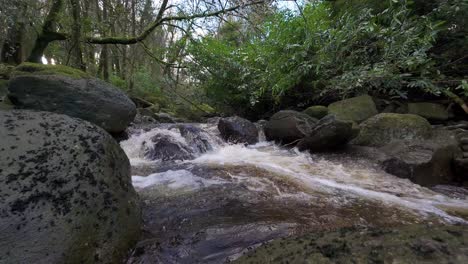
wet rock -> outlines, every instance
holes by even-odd
[[[318,105],[316,106],[312,106],[303,111],[303,113],[307,114],[312,117],[317,119],[321,119],[327,115],[328,115],[328,109],[326,106],[322,106]]]
[[[188,146],[190,146],[195,154],[200,154],[205,153],[214,149],[210,143],[210,139],[207,132],[195,126],[191,125],[184,124],[180,124],[175,126],[179,131],[181,135],[185,140]]]
[[[303,138],[312,131],[312,129],[318,121],[317,119],[313,118],[306,114],[290,110],[284,110],[280,111],[272,116],[265,126],[264,130],[267,140],[273,140],[279,142],[283,144],[287,144],[292,143],[299,140]]]
[[[221,118],[218,123],[218,128],[220,132],[222,138],[227,141],[232,143],[236,143],[254,144],[258,142],[258,130],[256,126],[250,121],[240,117],[234,116],[235,117]]]
[[[459,181],[457,174],[454,170],[454,161],[462,155],[457,142],[453,133],[448,131],[439,130],[434,132],[434,135],[428,140],[394,141],[381,148],[381,149],[387,156],[381,163],[385,171],[394,175],[404,178],[408,178],[413,182],[425,186],[433,186],[439,184],[455,183]]]
[[[121,91],[109,84],[101,80],[89,76],[85,73],[74,69],[63,66],[41,65],[37,64],[27,63],[19,66],[15,71],[9,83],[9,98],[17,108],[53,112],[79,118],[95,124],[103,128],[111,133],[123,132],[134,118],[136,113],[136,108],[134,103]]]
[[[0,263],[121,263],[129,249],[138,238],[140,231],[140,213],[138,197],[131,184],[129,162],[124,152],[113,138],[102,129],[88,122],[62,115],[46,112],[36,112],[25,110],[0,111],[0,229],[2,233],[0,244]]]
[[[348,120],[353,121],[359,123],[379,113],[371,96],[365,95],[361,96],[347,99],[333,103],[328,106],[329,113],[336,115],[339,119],[344,120]]]
[[[413,225],[398,228],[374,229],[362,229],[352,228],[344,229],[333,232],[324,232],[311,234],[306,236],[275,240],[252,251],[238,259],[233,263],[432,263],[436,264],[453,263],[468,263],[468,249],[464,243],[468,237],[468,229],[464,226],[435,226]]]
[[[445,121],[449,119],[449,113],[445,107],[443,105],[435,103],[430,103],[424,102],[422,103],[409,103],[408,106],[408,113],[421,116],[431,121]]]
[[[145,142],[145,158],[153,160],[171,161],[182,160],[189,160],[195,158],[189,146],[182,142],[178,139],[170,135],[164,134],[158,134],[153,136],[149,142]]]
[[[399,140],[420,140],[429,138],[431,136],[432,128],[428,121],[420,116],[407,114],[382,113],[368,119],[360,125],[360,132],[358,137],[353,142],[354,144],[366,146],[382,146],[392,141]]]
[[[312,152],[326,151],[333,150],[339,147],[346,145],[355,135],[352,122],[348,121],[344,121],[337,119],[334,115],[329,115],[319,121],[309,134],[306,137],[299,141],[298,145],[299,151],[308,150]]]

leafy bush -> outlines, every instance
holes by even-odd
[[[449,27],[440,19],[461,21],[460,14],[468,10],[461,0],[444,1],[423,15],[414,11],[412,2],[392,0],[387,2],[361,1],[360,8],[335,10],[337,5],[326,2],[316,2],[306,5],[300,14],[281,11],[267,18],[256,34],[251,32],[242,38],[235,38],[230,31],[229,39],[225,39],[220,35],[207,36],[190,44],[189,51],[191,56],[189,71],[210,100],[209,103],[220,111],[242,113],[268,111],[276,107],[302,107],[321,100],[332,100],[365,93],[404,98],[426,94],[438,96],[460,85],[461,80],[455,81],[448,74],[441,70],[441,59],[433,55],[439,36],[446,34],[449,30],[460,29],[456,26]],[[467,44],[466,38],[458,38],[457,41]],[[228,40],[244,40],[241,44]],[[454,61],[452,56],[447,62]]]

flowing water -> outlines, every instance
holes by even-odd
[[[222,263],[235,259],[247,250],[272,239],[316,231],[329,230],[351,226],[380,227],[419,223],[432,224],[447,224],[468,223],[468,203],[466,190],[442,186],[431,190],[380,171],[371,161],[345,155],[313,155],[292,149],[285,149],[266,141],[250,146],[225,144],[221,141],[214,125],[202,124],[193,124],[183,126],[163,125],[146,132],[137,132],[128,140],[121,143],[132,164],[133,184],[143,200],[144,234],[128,263]],[[162,159],[150,160],[154,156],[152,144],[163,136],[169,140],[172,147],[184,152],[184,162],[172,151],[165,151]]]

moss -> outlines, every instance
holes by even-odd
[[[361,122],[377,114],[376,106],[372,98],[372,97],[365,95],[336,102],[329,105],[328,109],[330,113],[336,115],[339,119],[344,120],[348,120],[360,123]]]
[[[91,78],[91,76],[83,71],[66,66],[62,65],[49,65],[41,64],[26,62],[16,67],[11,75],[17,76],[30,75],[60,75],[70,77],[76,79],[83,79]]]
[[[369,146],[381,146],[390,142],[393,140],[407,140],[426,139],[430,137],[432,133],[432,128],[428,121],[422,117],[415,115],[409,114],[381,113],[367,120],[361,124],[361,130],[359,136],[354,141],[355,144]]]
[[[315,105],[317,106],[312,106],[303,111],[303,113],[307,114],[312,117],[319,119],[320,119],[324,117],[328,114],[328,108],[325,106]]]
[[[10,78],[10,75],[14,67],[10,65],[6,64],[4,64],[0,63],[0,79],[7,80]]]
[[[465,244],[468,234],[466,226],[437,226],[412,225],[404,227],[379,229],[375,228],[368,230],[356,228],[345,228],[337,231],[311,234],[305,236],[276,240],[264,245],[234,261],[234,263],[403,263],[467,263],[468,257]]]

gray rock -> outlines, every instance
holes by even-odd
[[[0,111],[0,228],[2,235],[0,242],[0,263],[120,263],[139,236],[140,230],[140,213],[138,197],[131,184],[129,161],[121,148],[111,136],[100,128],[85,121],[53,113],[22,110]]]
[[[349,121],[344,121],[337,119],[334,115],[329,115],[319,121],[309,134],[306,137],[299,141],[298,145],[299,151],[308,150],[312,152],[316,152],[332,150],[341,147],[345,145],[355,136],[355,132],[353,130],[353,123]]]
[[[279,142],[283,144],[287,144],[292,143],[299,140],[303,138],[312,131],[312,129],[318,121],[317,119],[313,118],[306,114],[290,110],[285,110],[275,113],[266,124],[264,128],[265,135],[267,140],[273,140]]]
[[[221,118],[218,123],[218,129],[220,132],[222,138],[227,141],[233,143],[239,143],[254,144],[258,142],[258,130],[256,126],[250,121],[240,117],[234,116],[235,117]]]
[[[136,108],[134,103],[121,91],[109,84],[101,80],[93,78],[78,78],[62,75],[43,75],[31,73],[14,76],[10,81],[9,86],[9,98],[19,109],[28,109],[53,112],[79,118],[93,123],[103,128],[107,131],[113,133],[124,131],[134,118],[136,113]]]
[[[174,119],[171,115],[170,115],[166,113],[156,113],[154,117],[155,120],[161,123],[176,123],[175,117]]]

